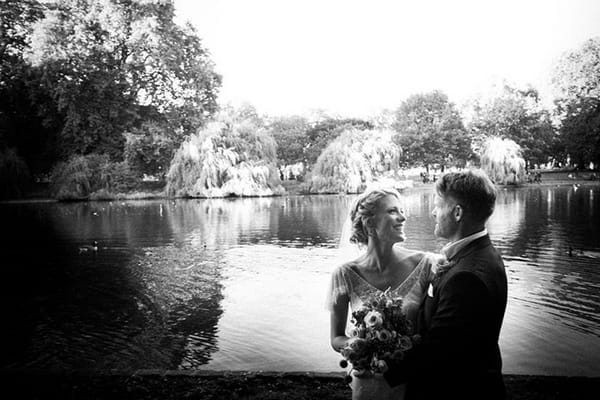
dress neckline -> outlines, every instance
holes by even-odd
[[[347,268],[351,271],[361,280],[370,287],[382,293],[389,289],[391,291],[396,291],[402,287],[406,282],[408,282],[418,269],[421,264],[426,258],[426,253],[424,253],[422,257],[413,269],[405,279],[394,287],[390,287],[383,290],[377,287],[371,283],[356,270],[356,264],[353,263]]]

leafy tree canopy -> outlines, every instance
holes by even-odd
[[[600,98],[600,37],[596,37],[586,41],[580,48],[564,53],[554,67],[552,78],[552,84],[555,91],[555,95],[560,105],[572,101],[577,101],[582,98]]]
[[[126,162],[112,162],[107,155],[90,154],[85,156],[79,155],[72,156],[69,160],[57,163],[52,171],[51,184],[52,195],[59,200],[72,200],[108,198],[117,193],[121,193],[136,189],[138,182]]]
[[[557,135],[552,125],[550,112],[542,107],[537,90],[531,87],[520,90],[505,84],[497,95],[487,100],[475,99],[473,107],[473,117],[469,127],[473,134],[475,143],[480,143],[490,137],[498,137],[512,140],[520,146],[524,158],[531,164],[541,164],[547,162],[549,157],[554,151]]]
[[[486,138],[483,144],[480,155],[481,167],[495,184],[516,184],[523,181],[525,174],[525,162],[521,155],[521,148],[516,142],[510,139],[505,139],[495,136]]]
[[[55,131],[58,124],[57,112],[50,95],[40,84],[40,73],[31,67],[24,57],[29,47],[29,38],[34,22],[43,17],[43,6],[36,0],[8,0],[0,2],[0,148],[11,148],[18,153],[31,172],[48,171],[54,156]]]
[[[308,143],[305,149],[305,156],[307,167],[310,169],[316,163],[317,159],[325,148],[344,131],[352,128],[362,130],[374,129],[372,123],[360,119],[350,118],[344,119],[326,118],[313,125],[306,133],[308,139]]]
[[[184,140],[183,134],[169,131],[173,128],[159,121],[146,121],[138,128],[134,128],[129,132],[125,132],[125,141],[124,158],[134,171],[140,176],[144,174],[151,175],[163,179],[175,152]]]
[[[167,175],[167,193],[178,196],[205,197],[246,196],[258,196],[279,194],[283,192],[276,167],[276,143],[266,129],[261,126],[255,118],[247,113],[229,109],[220,113],[216,120],[189,137],[176,152]]]
[[[393,127],[397,133],[396,140],[403,151],[401,160],[404,165],[412,165],[428,166],[434,164],[463,166],[467,160],[471,158],[470,139],[469,135],[463,124],[462,119],[455,105],[449,101],[447,95],[440,91],[434,91],[429,93],[412,95],[402,103],[396,112],[396,117]]]
[[[350,128],[343,132],[332,142],[326,148],[319,157],[313,171],[309,190],[314,193],[356,193],[362,191],[367,184],[388,173],[392,173],[398,169],[398,162],[400,150],[393,140],[394,133],[389,130],[361,130]]]
[[[596,167],[600,165],[600,99],[592,98],[583,98],[578,101],[573,101],[568,104],[561,127],[561,147],[564,152],[563,159],[570,157],[572,163],[576,164],[580,168],[586,168],[591,161]]]
[[[587,166],[588,162],[593,162],[597,166],[600,162],[600,109],[598,105],[600,101],[600,36],[587,41],[579,48],[568,52],[563,55],[555,67],[552,80],[553,86],[557,93],[556,103],[557,107],[556,113],[561,120],[559,148],[564,149],[563,160],[568,157],[580,167]]]
[[[174,7],[172,1],[115,0],[64,0],[49,3],[43,19],[36,23],[31,39],[30,61],[44,71],[47,85],[51,88],[64,119],[61,140],[70,153],[104,152],[116,158],[121,154],[124,141],[122,133],[137,125],[144,117],[160,115],[175,129],[191,133],[216,111],[216,98],[221,79],[213,70],[213,65],[191,25],[180,27],[174,23]]]
[[[43,7],[38,1],[32,0],[3,0],[0,4],[0,44],[0,59],[2,63],[2,70],[3,72],[9,61],[10,57],[21,57],[23,53],[28,47],[28,37],[30,33],[31,24],[39,19],[43,16]]]
[[[30,180],[30,174],[27,165],[14,149],[10,148],[0,148],[0,199],[17,198],[23,196],[23,189],[26,188]]]
[[[277,143],[277,157],[280,165],[290,165],[302,162],[305,164],[307,163],[305,151],[309,143],[308,137],[306,133],[311,128],[307,118],[298,116],[276,118],[269,122],[268,128]]]

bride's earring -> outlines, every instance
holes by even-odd
[[[363,230],[368,238],[373,236],[373,228],[366,224],[364,225],[363,226]]]
[[[373,227],[369,227],[367,228],[368,234],[368,236],[371,237],[375,238],[377,236],[377,232],[375,228]]]

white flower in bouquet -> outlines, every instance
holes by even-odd
[[[349,331],[350,337],[366,338],[366,329],[362,327],[354,327]]]
[[[378,312],[376,311],[372,311],[368,312],[364,319],[366,327],[378,327],[382,325],[383,321],[382,315]]]

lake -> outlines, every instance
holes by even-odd
[[[262,198],[94,202],[78,203],[34,202],[0,203],[0,216],[6,237],[2,241],[2,367],[52,370],[185,369],[339,372],[339,355],[329,347],[329,316],[324,303],[331,270],[346,256],[339,249],[341,231],[354,195],[266,197]],[[495,212],[488,224],[490,235],[505,260],[509,283],[509,299],[500,342],[506,374],[524,374],[600,376],[600,186],[534,186],[501,190]],[[415,189],[403,193],[408,217],[406,247],[438,252],[445,242],[433,237],[434,220],[431,216],[433,190]],[[95,239],[100,244],[97,252],[84,248]]]

